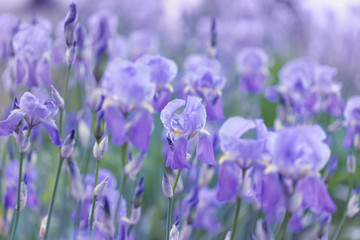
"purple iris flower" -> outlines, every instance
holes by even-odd
[[[266,53],[263,49],[259,48],[246,48],[241,51],[238,55],[236,60],[236,64],[237,70],[240,75],[240,83],[241,91],[245,93],[261,93],[264,89],[268,73],[268,57]]]
[[[192,54],[187,57],[184,64],[185,75],[183,79],[185,84],[184,93],[188,95],[192,95],[200,97],[204,100],[205,105],[208,118],[209,121],[218,120],[222,120],[224,117],[222,99],[222,91],[225,86],[226,79],[221,72],[221,67],[220,63],[216,59],[208,57],[204,55],[196,54]]]
[[[51,28],[49,29],[47,19],[37,18],[36,24],[26,25],[19,30],[14,36],[12,44],[15,56],[12,60],[12,64],[9,66],[16,77],[16,84],[24,83],[29,88],[38,86],[42,84],[51,85],[50,72],[50,64],[51,38],[50,36],[51,32]]]
[[[6,165],[5,170],[6,182],[5,193],[3,199],[4,205],[9,208],[15,207],[17,202],[17,192],[19,172],[19,161],[12,160]],[[28,165],[25,165],[22,178],[26,185],[28,190],[27,195],[27,205],[32,209],[38,206],[39,202],[36,193],[35,187],[35,183],[38,177],[38,173],[36,167],[33,165],[26,167]]]
[[[241,168],[246,169],[252,166],[256,160],[259,160],[262,156],[265,150],[266,139],[268,134],[266,127],[262,119],[249,120],[239,117],[232,117],[225,121],[219,131],[219,137],[220,141],[221,149],[224,154],[222,159],[232,160],[236,162]],[[244,135],[251,132],[252,129],[256,129],[256,135],[252,139],[244,138]]]
[[[330,150],[328,146],[325,142],[326,136],[325,132],[317,125],[311,126],[291,127],[282,129],[271,135],[269,139],[270,151],[272,162],[284,176],[294,179],[298,179],[305,174],[311,172],[319,172],[326,164],[330,157]]]
[[[275,100],[275,92],[279,93],[286,106],[292,109],[293,112],[300,114],[316,114],[321,110],[329,113],[330,115],[337,116],[341,115],[344,107],[343,100],[341,94],[341,84],[334,81],[337,70],[333,67],[321,65],[311,59],[303,57],[296,59],[290,61],[283,66],[279,73],[279,85],[276,87],[269,87],[266,94],[270,100]]]
[[[144,55],[136,61],[146,65],[150,68],[151,82],[154,82],[156,85],[156,91],[153,104],[156,111],[159,112],[162,110],[169,101],[173,90],[172,86],[169,84],[173,81],[177,74],[177,67],[176,63],[172,60],[158,55]]]
[[[58,112],[58,108],[55,102],[51,100],[48,100],[41,103],[39,99],[29,92],[25,92],[21,98],[18,106],[16,101],[15,103],[15,107],[7,118],[6,120],[0,121],[0,136],[8,136],[12,134],[21,120],[25,119],[29,126],[29,127],[33,127],[39,124],[45,128],[48,133],[50,138],[54,145],[61,146],[62,142],[60,134],[58,129],[53,119]]]
[[[347,129],[347,133],[344,141],[344,145],[347,147],[351,147],[353,145],[354,141],[356,135],[360,133],[360,95],[355,95],[357,96],[353,96],[347,101],[346,106],[344,111],[345,125]]]
[[[216,165],[212,143],[210,137],[205,129],[206,119],[206,111],[201,102],[201,98],[192,96],[188,96],[187,101],[180,99],[176,99],[168,103],[161,112],[160,118],[164,126],[168,130],[167,137],[167,154],[166,167],[170,167],[172,169],[186,168],[190,169],[190,166],[187,160],[187,152],[189,140],[193,139],[197,136],[196,154],[200,161],[212,165]],[[180,114],[176,111],[185,106],[184,110]]]
[[[148,66],[138,63],[134,63],[126,61],[120,59],[116,59],[108,64],[102,79],[102,88],[106,97],[105,112],[105,119],[112,133],[113,137],[112,141],[116,144],[121,145],[129,141],[136,147],[143,151],[147,150],[150,138],[153,128],[153,117],[150,112],[149,106],[153,99],[155,91],[155,83],[150,81],[150,72]]]

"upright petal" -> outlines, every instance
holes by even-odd
[[[54,145],[59,146],[60,146],[63,144],[60,133],[54,121],[55,120],[49,119],[40,119],[40,121],[42,125],[46,130],[48,133],[50,138]]]
[[[204,133],[199,133],[199,137],[196,149],[196,153],[199,160],[210,165],[216,165],[216,162],[214,157],[214,153],[213,146],[211,141],[210,136]]]
[[[7,136],[11,135],[14,131],[19,122],[23,119],[26,114],[26,113],[22,111],[19,109],[14,109],[7,118],[6,120],[0,121],[0,136]]]
[[[177,109],[185,105],[185,101],[181,99],[175,99],[167,104],[163,110],[161,111],[160,118],[162,122],[166,129],[170,130],[171,128],[171,120],[172,116]]]
[[[150,139],[151,134],[153,130],[153,118],[151,114],[148,111],[144,110],[140,110],[134,117],[134,119],[132,119],[132,123],[130,131],[130,140],[133,145],[139,149],[143,151],[147,151]]]
[[[110,129],[112,134],[112,140],[115,144],[119,145],[123,145],[126,141],[126,119],[118,108],[114,106],[109,106],[105,111],[105,118],[106,122]]]

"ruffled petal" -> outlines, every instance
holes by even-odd
[[[48,133],[50,138],[54,145],[59,146],[60,146],[63,144],[60,133],[54,121],[55,120],[49,119],[40,119],[40,121],[42,125],[46,130]]]
[[[160,117],[161,120],[164,126],[169,130],[171,129],[171,119],[174,112],[179,108],[185,105],[185,101],[181,99],[175,99],[167,104],[161,112]]]
[[[207,134],[203,133],[199,133],[199,137],[196,149],[196,153],[199,160],[210,165],[216,165],[216,162],[214,156],[214,152],[212,143],[210,138]]]
[[[0,121],[0,136],[7,136],[11,135],[14,131],[16,127],[26,114],[25,112],[24,112],[19,109],[14,109],[7,118],[6,120]]]
[[[105,119],[107,124],[111,131],[112,135],[112,141],[117,145],[123,145],[126,141],[127,140],[126,135],[126,119],[118,108],[114,106],[109,106],[105,111]]]

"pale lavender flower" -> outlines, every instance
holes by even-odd
[[[196,136],[198,137],[196,149],[196,154],[200,161],[212,165],[216,165],[212,143],[210,137],[205,129],[206,119],[206,113],[205,108],[202,104],[200,98],[196,97],[188,96],[187,101],[180,99],[176,99],[168,103],[162,111],[160,117],[161,120],[164,126],[168,131],[167,136],[167,155],[166,166],[173,169],[186,168],[191,168],[187,160],[187,147],[189,140]],[[181,114],[176,113],[180,108],[185,107]]]

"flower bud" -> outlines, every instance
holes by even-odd
[[[323,239],[325,238],[322,238],[326,236],[328,231],[328,227],[331,221],[331,214],[326,213],[322,213],[321,215],[317,217],[316,231],[318,239]],[[327,239],[326,237],[325,239]]]
[[[81,176],[80,171],[75,161],[69,160],[68,159],[67,163],[69,175],[70,177],[72,194],[74,198],[78,201],[80,201],[84,198],[85,194],[84,193],[84,189]]]
[[[169,180],[165,172],[164,173],[162,181],[162,189],[165,196],[165,197],[170,198],[174,197],[173,196],[173,190]]]
[[[257,222],[256,227],[256,235],[257,239],[263,239],[270,240],[274,240],[274,235],[269,224],[265,221],[261,219],[260,218]]]
[[[328,182],[333,173],[337,170],[338,166],[338,158],[335,154],[330,160],[325,172],[325,178],[324,176],[325,182]]]
[[[30,150],[31,144],[30,139],[29,137],[24,135],[24,131],[22,130],[22,126],[20,125],[17,132],[14,132],[14,134],[19,150],[20,153],[25,153]]]
[[[77,43],[75,40],[72,45],[66,50],[66,58],[67,64],[69,67],[73,65],[76,59],[77,53]]]
[[[179,240],[179,236],[180,236],[179,230],[178,228],[180,224],[178,216],[176,216],[176,217],[173,224],[171,229],[170,232],[169,236],[170,240]]]
[[[55,103],[56,103],[58,107],[63,109],[65,105],[64,100],[60,95],[59,93],[53,85],[51,85],[51,89],[52,101],[53,99]]]
[[[98,116],[95,129],[94,135],[96,139],[96,141],[101,141],[99,140],[103,137],[105,126],[104,115],[104,111],[100,111],[98,115]]]
[[[27,197],[28,189],[26,184],[23,180],[21,183],[20,200],[20,211],[19,209],[20,213],[25,207],[27,202]],[[17,209],[17,204],[16,207]]]
[[[102,182],[95,187],[94,192],[94,196],[96,196],[96,197],[100,195],[105,191],[108,184],[108,175]]]
[[[354,155],[352,154],[354,153],[350,153],[347,158],[347,167],[348,171],[350,174],[354,174],[356,170],[356,160]]]
[[[45,235],[47,220],[48,216],[46,214],[46,216],[42,218],[40,228],[39,235],[41,240],[43,240]]]
[[[224,239],[225,240],[230,240],[231,238],[232,233],[232,229],[229,229],[229,230],[226,235]]]
[[[126,165],[124,170],[124,174],[134,181],[136,181],[136,177],[137,173],[141,170],[144,160],[145,156],[145,154],[146,153],[142,152],[136,157],[136,159],[129,161]]]
[[[192,194],[188,200],[187,199],[187,203],[186,218],[186,222],[191,225],[193,222],[196,216],[196,212],[197,206],[199,202],[198,193],[198,189],[199,188],[195,187]]]
[[[352,195],[348,203],[346,215],[350,218],[354,217],[360,210],[360,186],[358,186],[355,192],[356,193]]]
[[[138,183],[135,189],[135,191],[133,201],[133,206],[136,208],[140,207],[142,203],[142,198],[144,190],[144,179],[142,176]]]
[[[69,6],[65,19],[64,24],[65,40],[67,47],[69,47],[73,44],[74,40],[74,32],[76,23],[77,13],[76,3],[71,3]]]
[[[93,150],[93,154],[95,159],[99,161],[101,160],[107,151],[108,147],[108,136],[105,136],[101,141],[99,145],[95,140],[95,142]]]
[[[64,141],[63,146],[62,144],[60,155],[61,159],[66,159],[70,157],[74,149],[75,139],[75,130],[72,130],[70,134],[68,134]]]

